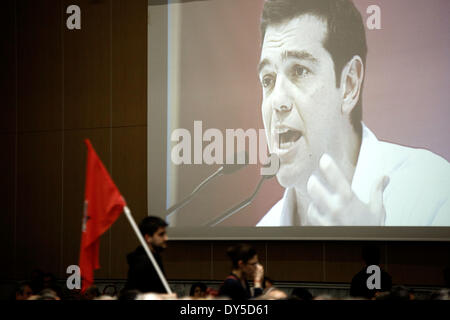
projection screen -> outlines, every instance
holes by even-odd
[[[448,241],[450,237],[450,157],[449,140],[450,29],[447,15],[450,10],[450,2],[445,0],[357,0],[353,6],[349,1],[268,1],[256,0],[149,1],[148,15],[148,214],[161,216],[169,222],[171,239],[254,239],[365,240]]]

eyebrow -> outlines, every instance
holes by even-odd
[[[294,58],[300,60],[307,60],[315,64],[318,60],[308,52],[306,51],[284,51],[282,54],[282,60],[286,60],[289,58]],[[258,68],[258,75],[264,67],[271,64],[268,59],[264,59],[259,63]]]
[[[265,59],[261,61],[258,66],[258,74],[260,74],[262,70],[263,69],[268,65],[270,65],[270,63],[268,59]]]
[[[288,58],[295,58],[301,60],[307,60],[313,63],[317,63],[317,59],[308,52],[306,51],[284,51],[282,55],[283,60],[287,59]]]

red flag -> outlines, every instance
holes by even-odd
[[[79,265],[81,270],[82,282],[82,293],[93,284],[94,278],[94,270],[100,268],[99,261],[99,249],[100,237],[114,222],[120,215],[127,204],[109,175],[106,169],[93,148],[89,140],[86,138],[85,143],[88,151],[87,160],[86,180],[83,223]]]

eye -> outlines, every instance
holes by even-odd
[[[273,86],[273,84],[274,80],[272,75],[265,75],[262,80],[262,84],[264,88],[268,88]]]
[[[295,65],[293,68],[293,74],[295,77],[302,78],[309,74],[310,73],[309,69],[306,68],[300,65]]]

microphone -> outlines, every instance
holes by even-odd
[[[249,161],[249,157],[247,151],[242,151],[238,153],[233,155],[233,159],[227,159],[226,163],[224,164],[212,174],[201,182],[189,195],[179,202],[167,209],[164,213],[166,217],[166,222],[171,226],[175,226],[176,222],[175,217],[176,219],[177,210],[180,209],[189,203],[199,191],[215,178],[218,176],[232,174],[238,171],[248,165]]]
[[[228,159],[225,164],[224,163],[220,169],[222,169],[222,174],[231,174],[238,171],[249,164],[249,156],[247,151],[241,151],[240,153],[234,154],[233,159]],[[231,164],[227,163],[231,161]]]
[[[263,183],[267,180],[269,180],[276,176],[277,172],[279,168],[279,162],[275,163],[275,167],[272,166],[272,162],[269,162],[270,168],[265,167],[264,169],[270,169],[271,174],[263,175],[260,179],[255,190],[251,196],[235,206],[229,209],[219,216],[207,222],[202,226],[207,226],[212,227],[216,226],[233,215],[241,210],[251,204],[258,193]],[[274,159],[278,162],[279,160],[274,153],[272,158],[272,155],[270,160]],[[275,168],[275,172],[273,169]],[[263,172],[263,170],[260,171]]]

